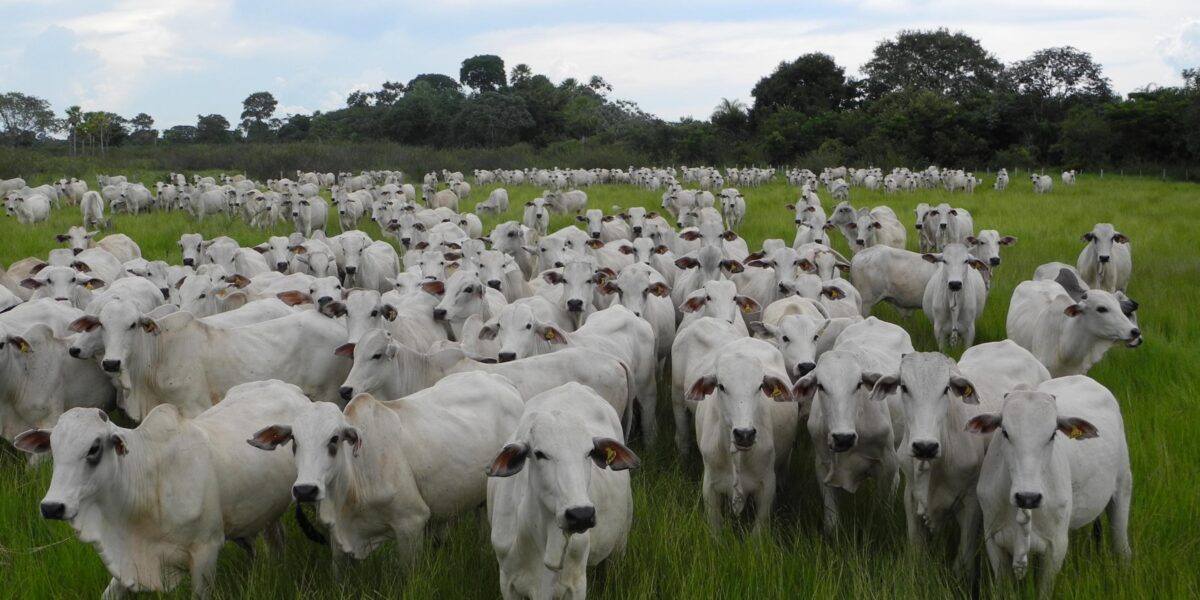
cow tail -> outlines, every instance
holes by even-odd
[[[634,418],[634,406],[637,400],[638,387],[633,369],[622,360],[618,360],[618,362],[624,370],[627,387],[627,401],[624,413],[621,417],[624,431],[624,438],[628,443],[632,429]],[[646,418],[645,414],[642,418]]]
[[[314,525],[309,519],[303,508],[303,504],[298,502],[295,505],[295,516],[299,527],[306,537],[310,540],[320,545],[328,545],[328,540]]]

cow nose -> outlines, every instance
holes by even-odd
[[[939,225],[939,229],[943,229],[943,230],[947,228],[947,224],[945,223],[940,223]]]
[[[835,452],[844,452],[849,450],[854,447],[857,437],[857,433],[831,433],[832,443],[832,450]]]
[[[277,270],[282,271],[286,270],[288,266],[288,262],[277,262],[276,265]]]
[[[865,245],[865,240],[861,239],[857,239],[856,242],[856,244],[861,246],[864,245]]]
[[[40,505],[40,511],[44,519],[61,520],[65,517],[65,504],[58,502],[42,502]]]
[[[160,292],[165,300],[169,300],[170,299],[170,295],[169,288],[160,288]]]
[[[487,284],[490,288],[497,290],[501,290],[501,281],[493,279],[488,281]]]
[[[317,500],[319,490],[317,486],[312,484],[295,484],[292,489],[292,494],[296,501],[301,502],[312,502]]]
[[[121,361],[116,359],[104,359],[101,364],[104,371],[112,373],[119,371],[121,366]]]
[[[748,448],[754,445],[757,434],[757,430],[753,428],[735,428],[733,431],[733,439],[734,445],[740,448]]]
[[[183,265],[186,266],[194,266],[194,259],[190,258],[184,258],[183,261]]]
[[[1014,493],[1014,500],[1017,507],[1024,509],[1035,509],[1040,506],[1043,497],[1041,493],[1023,492]]]
[[[339,394],[341,398],[348,401],[353,397],[354,388],[349,386],[343,386],[339,388]]]
[[[595,508],[591,506],[586,506],[582,507],[575,507],[567,509],[564,514],[566,527],[567,531],[573,533],[581,533],[590,529],[595,526],[596,522],[595,517]]]
[[[927,460],[938,457],[939,447],[939,443],[935,441],[915,441],[911,444],[913,456],[918,459]]]
[[[951,291],[960,291],[962,288],[962,281],[949,281],[948,286]]]
[[[81,253],[83,249],[81,248],[73,248],[72,250],[74,255],[77,255]]]
[[[787,294],[788,290],[787,286],[782,283],[778,285],[778,289],[781,294]]]
[[[74,358],[80,358],[82,351],[79,347],[70,347],[68,351],[70,356]]]
[[[328,303],[332,301],[332,298],[329,296],[323,296],[319,298],[318,299],[318,306],[323,306]]]
[[[639,226],[636,226],[632,228],[633,233],[636,235],[641,235],[643,228]]]
[[[583,307],[583,301],[579,299],[571,299],[567,301],[567,305],[568,311],[573,312],[581,312]]]
[[[602,235],[598,232],[592,232],[591,234],[591,238],[594,239],[599,239]]]
[[[1103,255],[1099,256],[1099,261],[1102,263],[1108,263],[1110,260],[1110,256],[1106,255]]]
[[[811,362],[802,362],[804,363],[799,363],[796,367],[797,374],[800,376],[803,376],[815,369],[815,363]]]
[[[355,266],[346,266],[345,269],[346,273],[352,275],[356,273],[357,271],[357,267]]]
[[[437,308],[433,310],[433,318],[438,321],[444,320],[448,311],[444,309]]]
[[[502,363],[510,362],[516,359],[516,356],[514,352],[500,352],[498,355],[498,361]]]
[[[918,230],[922,230],[923,226],[922,224],[918,223],[916,224],[915,225],[915,229]]]
[[[559,261],[558,261],[554,263],[556,269],[557,268],[562,268],[565,266],[563,262]]]
[[[993,257],[988,260],[990,261],[989,262],[990,266],[998,266],[1002,263],[1000,257]]]
[[[406,247],[410,245],[411,239],[407,237],[405,237],[400,239],[400,242]]]

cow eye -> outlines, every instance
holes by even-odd
[[[373,355],[372,355],[371,359],[374,360],[378,360],[382,358],[382,353],[377,353]]]
[[[137,324],[136,321],[129,326],[129,329],[133,329],[136,328]]]
[[[102,446],[101,441],[97,438],[89,449],[86,456],[86,460],[89,465],[94,466],[99,462],[101,458]]]
[[[372,310],[370,314],[371,317],[375,317],[379,316],[379,311],[377,310]]]
[[[203,293],[199,295],[199,298],[202,299],[206,298],[207,294],[205,293]]]
[[[1054,440],[1057,433],[1057,430],[1054,431],[1053,430],[1049,438],[1048,443],[1053,441]]]
[[[1005,440],[1010,440],[1009,434],[1007,432],[1002,426],[1001,431],[1002,434]]]
[[[330,438],[329,443],[330,445],[334,445],[335,446],[338,444],[339,440],[339,436],[335,434]]]
[[[1097,308],[1097,312],[1100,313],[1106,313],[1108,312],[1108,308],[1103,306]]]
[[[950,387],[948,386],[944,389],[943,394],[948,394],[950,391]]]
[[[528,330],[532,328],[532,324],[527,324],[526,327],[527,331]]]
[[[464,293],[470,294],[473,293],[473,286],[468,286],[468,287],[464,289]]]
[[[902,392],[903,393],[907,394],[909,390],[908,389],[906,385],[902,384],[901,384],[900,388]]]
[[[790,341],[790,340],[789,336],[786,336],[786,335],[781,338],[784,343],[789,343]]]
[[[538,460],[545,460],[549,457],[543,452],[539,450],[535,450],[534,454],[534,458]]]

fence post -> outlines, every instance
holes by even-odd
[[[1101,167],[1099,175],[1101,180],[1105,179],[1104,178],[1104,169],[1102,168]]]

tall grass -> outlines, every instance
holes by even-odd
[[[984,187],[971,196],[929,191],[891,196],[854,189],[851,197],[856,206],[887,204],[908,224],[912,248],[912,210],[918,202],[948,202],[971,210],[978,228],[994,228],[1019,238],[1017,246],[1006,250],[978,328],[978,343],[1005,338],[1004,321],[1011,290],[1040,264],[1055,260],[1072,263],[1082,246],[1079,237],[1096,222],[1114,222],[1132,241],[1135,265],[1130,294],[1141,303],[1139,318],[1147,342],[1135,351],[1118,346],[1090,373],[1121,399],[1135,478],[1131,533],[1135,557],[1129,566],[1121,566],[1084,531],[1072,535],[1069,556],[1058,581],[1057,596],[1067,598],[1200,598],[1200,440],[1195,426],[1200,357],[1200,250],[1194,234],[1200,187],[1145,179],[1084,177],[1072,188],[1059,186],[1047,196],[1034,196],[1023,179],[1001,194]],[[626,556],[589,575],[592,597],[618,599],[853,597],[950,598],[968,593],[962,574],[948,568],[952,535],[943,531],[927,553],[907,549],[900,501],[867,493],[855,499],[841,531],[833,540],[822,534],[820,501],[807,442],[798,444],[769,536],[746,540],[730,529],[712,537],[705,524],[699,492],[699,458],[680,459],[673,449],[668,401],[659,401],[662,438],[653,448],[633,442],[645,465],[634,473],[635,516]],[[426,540],[422,559],[412,572],[402,574],[388,546],[334,576],[327,548],[307,543],[288,516],[288,547],[283,557],[266,555],[264,544],[252,559],[230,544],[222,554],[215,594],[217,598],[496,598],[498,575],[482,512],[456,520],[441,541]],[[36,508],[49,483],[50,464],[28,470],[19,457],[0,455],[0,595],[27,598],[76,598],[97,596],[109,578],[93,549],[77,541],[66,524],[40,520]],[[199,224],[180,214],[116,215],[111,231],[128,233],[140,243],[147,258],[178,261],[177,236],[186,231],[230,235],[244,244],[263,240],[266,234],[218,217]],[[772,236],[791,240],[794,230],[784,204],[795,200],[796,191],[779,183],[744,191],[750,207],[742,232],[753,248]],[[0,263],[45,253],[56,245],[53,236],[81,220],[76,210],[63,208],[46,225],[20,226],[12,218],[0,222]],[[658,206],[659,196],[626,186],[598,186],[587,190],[593,207]],[[905,321],[889,307],[879,307],[875,315],[904,325],[918,350],[936,349],[928,321],[919,314]],[[541,193],[532,187],[511,188],[512,210],[486,223],[518,218],[523,201]],[[1009,597],[1015,590],[996,587],[985,575],[982,590],[984,597]],[[1035,595],[1031,580],[1015,589],[1019,598]],[[464,210],[485,197],[490,186],[476,190]],[[571,217],[555,216],[551,227],[569,225]],[[186,598],[186,586],[168,597]],[[835,246],[845,251],[844,241],[836,235]]]

